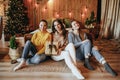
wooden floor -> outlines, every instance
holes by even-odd
[[[78,79],[74,76],[73,75],[72,73],[68,73],[54,72],[11,72],[9,71],[11,67],[10,67],[11,65],[10,60],[8,54],[8,42],[2,42],[0,39],[0,80],[76,80]],[[103,65],[100,65],[92,64],[97,67],[95,67],[96,69],[94,71],[84,70],[85,69],[81,70],[83,75],[84,75],[86,79],[84,80],[120,80],[120,52],[119,54],[120,50],[116,50],[116,47],[108,45],[106,46],[113,47],[113,49],[112,48],[108,48],[111,49],[112,49],[112,53],[110,50],[108,51],[106,51],[106,47],[103,48],[101,47],[102,48],[104,52],[102,52],[103,55],[112,67],[113,69],[117,71],[118,75],[117,77],[114,77],[110,75],[110,74],[106,72],[102,66]],[[119,45],[117,49],[120,49]],[[114,40],[114,41],[117,46],[118,42],[117,44]],[[113,43],[109,43],[112,44],[113,44]]]

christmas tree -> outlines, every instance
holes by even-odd
[[[6,25],[5,26],[4,33],[7,34],[14,35],[19,33],[24,34],[25,33],[25,29],[28,24],[29,24],[29,20],[27,14],[27,9],[24,5],[24,1],[23,3],[24,0],[9,0],[9,4],[8,5],[9,7],[6,13],[7,19]]]

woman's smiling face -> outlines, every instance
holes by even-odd
[[[57,31],[61,31],[61,24],[56,21],[54,23],[54,27]]]
[[[70,24],[72,25],[72,29],[77,30],[80,28],[80,24],[76,21],[74,21]]]
[[[41,23],[40,21],[39,28],[41,31],[46,31],[47,27],[47,24],[46,23],[42,21]]]

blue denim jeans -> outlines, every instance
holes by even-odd
[[[84,60],[85,56],[89,53],[90,53],[90,55],[95,57],[97,61],[101,63],[101,60],[105,59],[104,58],[100,53],[99,51],[94,48],[93,47],[90,41],[89,40],[85,40],[87,41],[82,44],[77,48],[76,49],[76,56],[77,60]]]
[[[31,41],[28,40],[25,45],[23,50],[22,57],[22,58],[26,60],[27,64],[38,64],[43,61],[46,60],[46,55],[44,54],[36,54],[37,50],[35,46],[33,45]],[[27,56],[31,55],[31,57],[30,58]]]
[[[91,51],[91,42],[89,40],[85,40],[80,46],[76,48],[76,56],[78,60],[82,60],[86,57],[84,56],[87,56],[89,52],[90,55]]]

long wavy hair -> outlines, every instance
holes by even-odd
[[[52,24],[52,33],[54,33],[58,30],[55,29],[54,23],[57,22],[60,24],[62,32],[62,34],[64,37],[65,39],[66,37],[67,29],[66,31],[65,27],[60,19],[57,19],[53,21]]]

